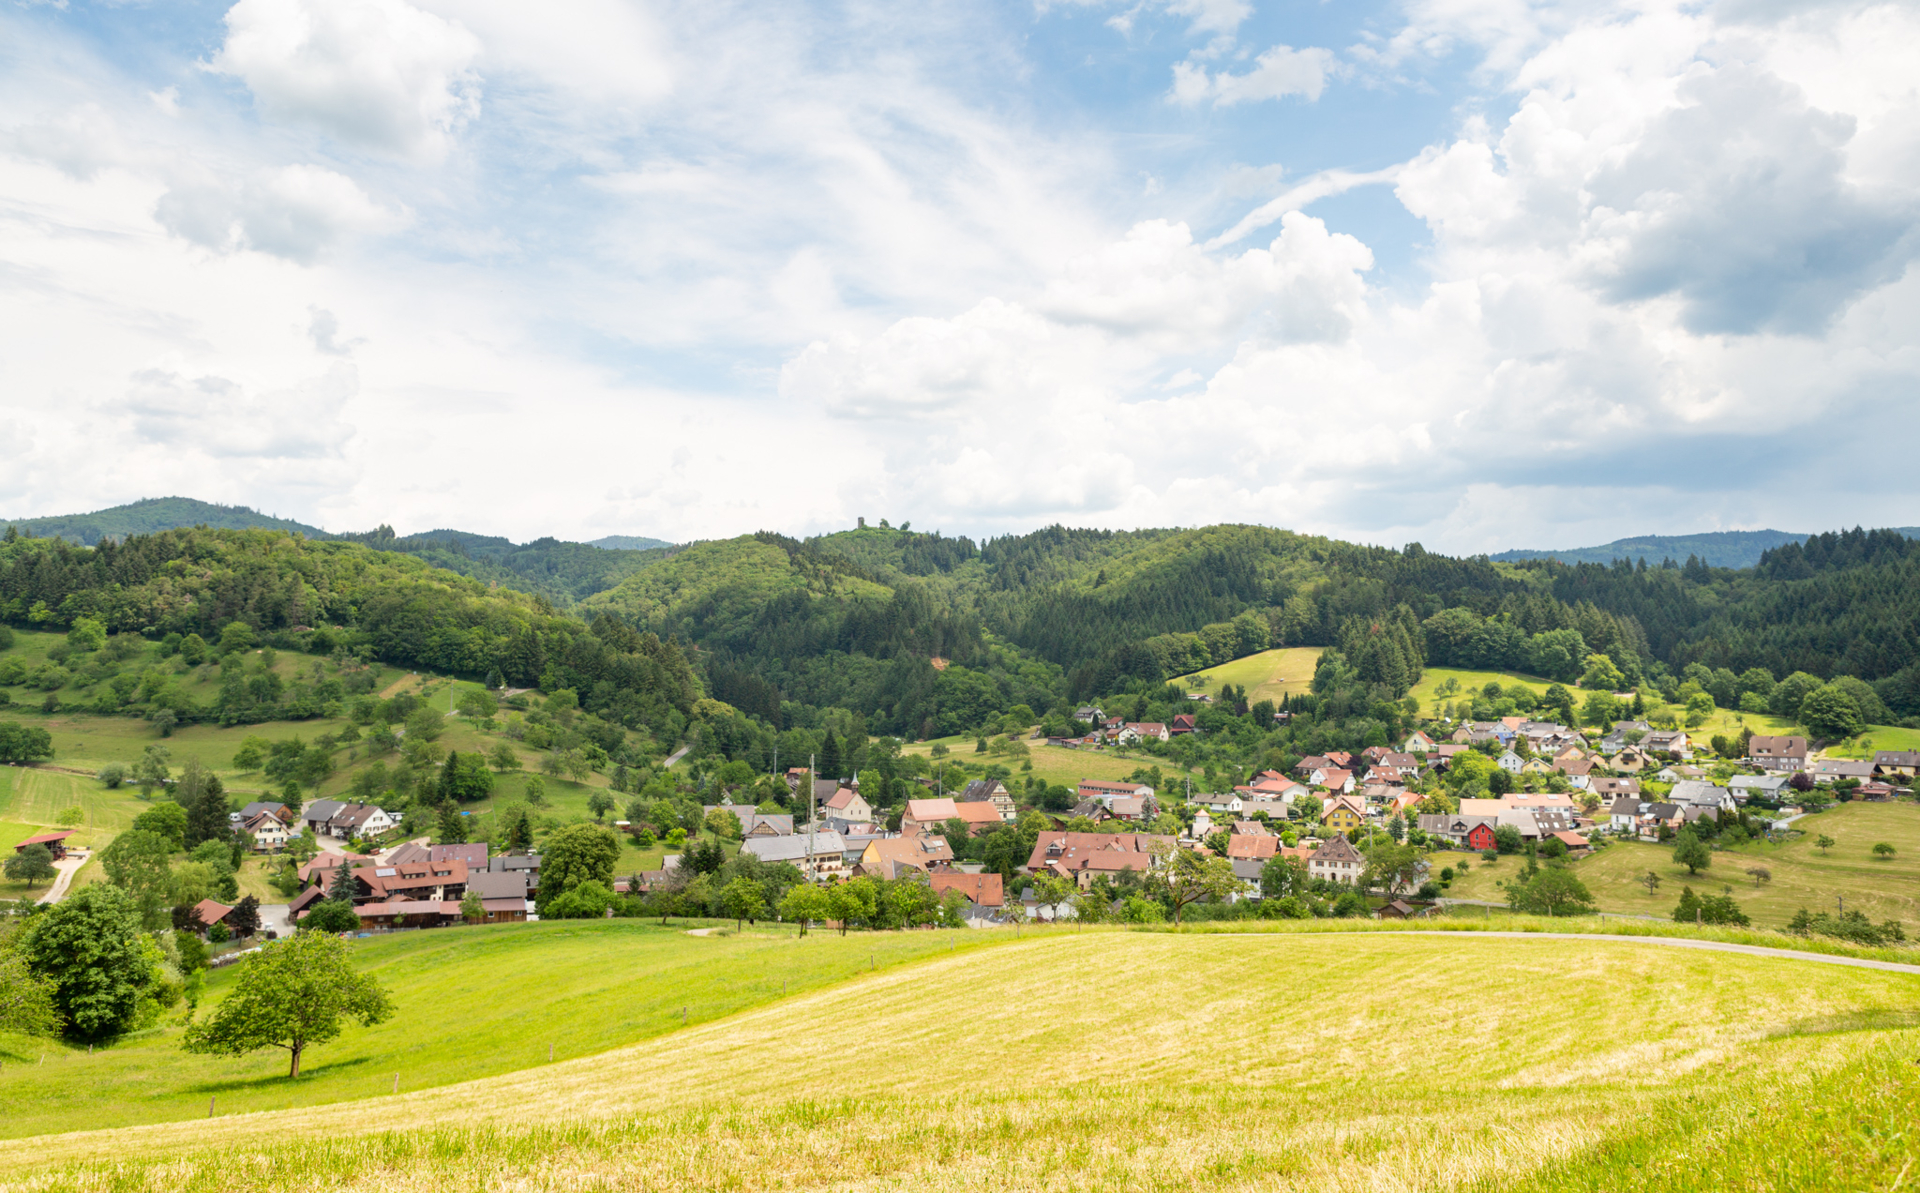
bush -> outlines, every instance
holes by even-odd
[[[231,937],[231,933],[222,921],[209,926],[207,937],[210,942],[218,944],[227,942]]]
[[[1333,903],[1331,914],[1334,918],[1349,918],[1362,917],[1369,914],[1370,908],[1365,898],[1356,891],[1348,891],[1341,894]]]

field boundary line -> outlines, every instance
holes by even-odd
[[[1433,936],[1598,941],[1602,940],[1650,944],[1763,957],[1801,960],[1909,974],[1920,975],[1920,964],[1901,963],[1716,941],[1706,941],[1664,936],[1643,936],[1603,933],[1559,933],[1512,931],[1460,931],[1433,929],[1429,930],[1395,931],[1391,930],[1353,934],[1360,935]]]

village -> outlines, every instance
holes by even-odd
[[[1712,754],[1682,730],[1618,720],[1603,732],[1515,716],[1411,733],[1397,745],[1304,757],[1286,773],[1265,768],[1225,791],[1158,790],[1148,782],[1082,779],[1069,812],[1022,807],[1005,781],[977,778],[951,794],[920,778],[921,791],[892,810],[873,807],[855,779],[814,778],[804,766],[783,772],[797,814],[731,802],[727,794],[700,809],[704,829],[767,873],[827,889],[858,879],[923,885],[928,923],[983,927],[1035,920],[1143,921],[1220,915],[1417,917],[1446,910],[1452,853],[1574,860],[1616,841],[1669,842],[1687,833],[1713,837],[1724,823],[1762,834],[1787,833],[1806,810],[1835,800],[1887,801],[1906,794],[1920,768],[1920,753],[1882,750],[1869,760],[1819,759],[1805,737],[1751,735],[1736,760]],[[542,863],[540,851],[403,836],[399,818],[371,804],[319,799],[299,810],[268,799],[231,813],[234,830],[256,852],[286,855],[296,891],[284,906],[202,901],[180,925],[221,942],[261,933],[269,940],[302,926],[361,933],[538,920]],[[672,910],[672,895],[698,876],[681,855],[667,854],[660,868],[612,876],[605,916]],[[1091,733],[1045,740],[1050,748],[1097,751],[1197,732],[1190,715],[1164,723],[1125,722],[1087,705],[1075,713]],[[969,856],[968,842],[1004,829],[1030,834],[1032,847],[996,866]],[[21,843],[60,851],[66,833],[46,833]],[[751,915],[780,918],[770,899]],[[611,831],[633,833],[638,826],[618,819]]]

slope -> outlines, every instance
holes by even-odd
[[[27,536],[63,538],[89,547],[105,538],[120,539],[133,535],[196,526],[224,529],[269,529],[301,534],[314,538],[325,537],[326,532],[298,522],[266,515],[244,506],[226,506],[180,497],[146,499],[92,513],[22,519],[0,519],[0,527],[11,526]]]
[[[353,1106],[223,1118],[180,1132],[144,1130],[45,1137],[0,1147],[5,1169],[44,1191],[97,1187],[208,1190],[377,1182],[389,1190],[459,1187],[1099,1189],[1492,1189],[1555,1181],[1573,1163],[1599,1172],[1594,1188],[1644,1187],[1647,1174],[1610,1158],[1637,1155],[1641,1131],[1685,1120],[1691,1151],[1737,1146],[1763,1107],[1845,1104],[1894,1118],[1917,1087],[1908,1058],[1915,1036],[1911,976],[1781,959],[1687,951],[1620,940],[1518,940],[1352,934],[1233,935],[1095,932],[1044,936],[886,971],[602,1056],[424,1094],[362,1099]],[[1782,1129],[1801,1146],[1819,1143],[1828,1179],[1800,1180],[1795,1188],[1863,1187],[1889,1181],[1920,1147],[1910,1132],[1891,1138],[1803,1118]],[[1745,1187],[1743,1167],[1713,1169],[1711,1187]],[[817,935],[788,945],[801,958],[831,942]],[[1632,1024],[1632,1031],[1577,1029],[1591,1023]]]
[[[1619,559],[1655,565],[1670,559],[1678,562],[1695,556],[1711,567],[1741,569],[1754,567],[1766,551],[1791,543],[1804,543],[1810,535],[1772,530],[1711,532],[1673,536],[1650,535],[1625,538],[1598,546],[1567,549],[1512,549],[1489,556],[1497,563],[1536,559],[1552,559],[1568,564],[1589,563],[1607,566]],[[1920,537],[1920,527],[1903,527],[1896,532],[1911,537]]]

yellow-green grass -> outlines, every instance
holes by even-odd
[[[1834,1103],[1871,1115],[1911,1109],[1914,976],[1617,940],[1485,939],[1420,935],[1134,933],[1061,931],[880,972],[595,1057],[423,1093],[380,1096],[375,1073],[355,1104],[195,1122],[193,1130],[120,1131],[27,1140],[0,1147],[0,1170],[30,1189],[457,1188],[1104,1190],[1280,1189],[1757,1188],[1745,1167],[1679,1165],[1698,1179],[1657,1183],[1646,1176],[1652,1134],[1681,1123],[1650,1155],[1665,1171],[1676,1153],[1734,1156],[1757,1177],[1781,1162],[1770,1143],[1785,1137],[1803,1146],[1795,1189],[1886,1187],[1920,1149],[1909,1123],[1884,1136],[1865,1135]]]
[[[23,823],[77,829],[74,844],[98,847],[129,827],[144,805],[127,790],[109,791],[91,777],[44,769],[0,767],[0,816]],[[78,824],[65,824],[62,814],[77,806],[84,816]]]
[[[1248,701],[1272,700],[1277,703],[1282,695],[1300,694],[1310,690],[1313,676],[1324,647],[1292,647],[1264,651],[1170,680],[1172,684],[1184,686],[1193,691],[1217,692],[1223,685],[1230,684],[1245,689]]]
[[[800,940],[791,929],[769,928],[709,939],[688,936],[688,922],[619,920],[492,926],[396,934],[355,942],[356,961],[388,987],[397,1013],[390,1022],[370,1028],[349,1026],[339,1040],[312,1049],[297,1082],[286,1079],[287,1054],[279,1048],[238,1059],[184,1054],[177,1023],[95,1050],[0,1034],[0,1135],[7,1137],[204,1117],[210,1096],[224,1114],[359,1101],[390,1092],[396,1071],[404,1091],[437,1087],[546,1064],[550,1044],[556,1061],[568,1061],[682,1030],[681,1010],[694,1028],[748,1007],[846,982],[860,972],[992,945],[1010,934],[945,932],[836,935],[818,930]],[[231,987],[235,970],[212,972],[201,1010],[210,1011]]]
[[[1759,927],[1783,928],[1802,906],[1814,912],[1836,910],[1838,897],[1876,921],[1899,919],[1910,935],[1920,935],[1920,806],[1910,803],[1854,803],[1796,821],[1803,833],[1780,845],[1754,843],[1714,852],[1710,869],[1693,877],[1672,861],[1673,846],[1621,840],[1571,865],[1605,912],[1669,916],[1686,884],[1699,893],[1719,894],[1731,884],[1734,899]],[[1494,883],[1513,878],[1525,861],[1516,854],[1489,865],[1472,856],[1472,869],[1445,891],[1449,898],[1503,901],[1505,896]],[[1892,860],[1877,861],[1870,848],[1883,840],[1898,850]],[[1468,855],[1442,852],[1432,858],[1435,871]],[[1772,879],[1757,886],[1746,870],[1751,867],[1766,868]],[[1650,870],[1662,880],[1652,896],[1641,881]],[[1837,844],[1824,855],[1815,844],[1820,835],[1832,836]]]
[[[1825,751],[1826,756],[1862,759],[1870,759],[1876,751],[1886,750],[1899,751],[1920,751],[1920,729],[1889,726],[1871,726],[1849,745],[1830,748]]]
[[[968,739],[963,746],[954,747],[953,759],[974,766],[982,764],[1005,766],[1014,773],[1008,784],[1023,783],[1029,773],[1021,764],[1032,761],[1031,773],[1047,783],[1072,787],[1082,778],[1106,781],[1123,781],[1138,769],[1159,766],[1166,774],[1179,771],[1179,765],[1170,759],[1113,747],[1097,749],[1050,746],[1042,740],[1026,740],[1030,753],[1025,756],[974,754],[972,740]],[[930,758],[931,743],[915,743],[903,747],[903,752],[928,757],[937,767],[939,760]],[[947,786],[951,789],[963,786],[965,779],[949,770]]]
[[[0,860],[12,855],[14,846],[24,839],[48,831],[47,826],[42,825],[0,821]],[[13,900],[24,898],[37,898],[48,890],[51,885],[51,881],[30,886],[24,882],[15,882],[0,875],[0,899]]]
[[[1539,696],[1555,681],[1520,673],[1433,667],[1426,667],[1419,683],[1409,693],[1418,700],[1424,713],[1431,713],[1432,709],[1448,701],[1469,701],[1490,682],[1498,682],[1504,691],[1517,685],[1526,687]],[[1437,688],[1448,679],[1456,680],[1460,689],[1449,696],[1437,695]],[[1573,691],[1575,685],[1566,685]]]

